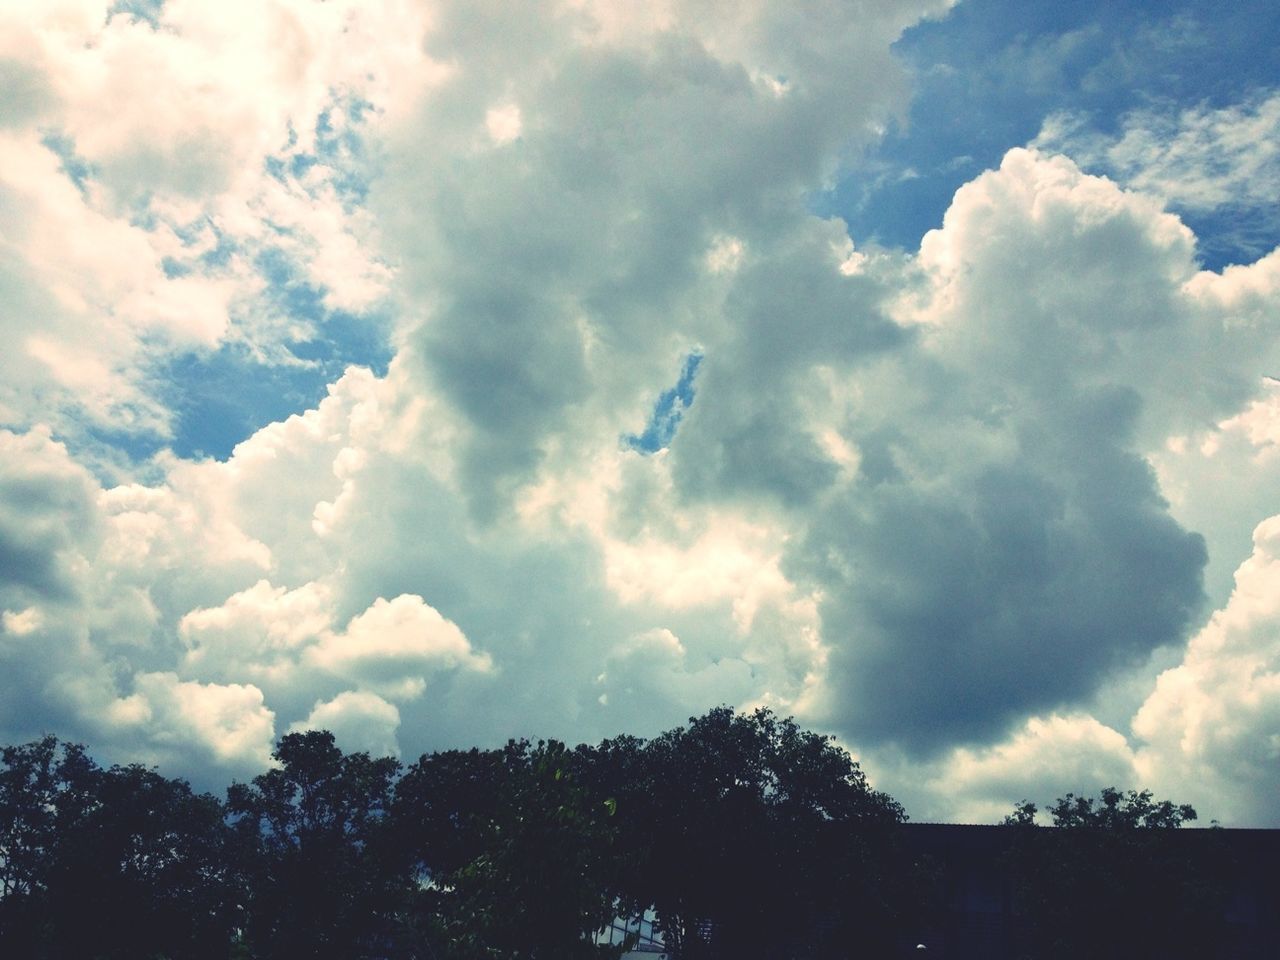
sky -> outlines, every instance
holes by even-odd
[[[265,770],[275,739],[292,730],[331,728],[344,748],[401,756],[526,736],[592,742],[624,731],[647,737],[718,705],[767,707],[838,739],[915,820],[995,822],[1017,803],[1114,786],[1148,788],[1230,826],[1280,826],[1280,333],[1280,27],[1267,4],[940,0],[433,2],[429,0],[0,0],[0,742],[21,743],[48,732],[86,743],[103,762],[144,762],[210,790]]]

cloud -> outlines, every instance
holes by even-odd
[[[1045,148],[1070,154],[1084,165],[1099,167],[1133,188],[1163,198],[1180,207],[1196,209],[1230,206],[1254,207],[1269,201],[1280,187],[1280,149],[1275,145],[1280,128],[1280,95],[1268,92],[1241,103],[1215,109],[1207,105],[1177,110],[1140,109],[1124,115],[1120,134],[1108,138],[1088,129],[1083,118],[1058,113],[1047,120],[1037,142]]]
[[[1271,200],[1280,188],[1280,148],[1275,147],[1280,131],[1280,95],[1270,88],[1256,91],[1243,101],[1222,106],[1203,103],[1188,107],[1170,104],[1133,109],[1118,120],[1118,133],[1102,132],[1090,116],[1059,112],[1047,118],[1036,142],[1046,149],[1068,153],[1089,169],[1104,173],[1131,187],[1162,198],[1173,208],[1187,216],[1208,235],[1202,245],[1205,256],[1234,263],[1268,254],[1280,236],[1280,222],[1273,213]]]
[[[1273,800],[1280,783],[1280,638],[1280,517],[1271,517],[1256,527],[1253,555],[1236,570],[1235,590],[1226,604],[1189,643],[1182,663],[1160,675],[1155,688],[1134,719],[1134,732],[1144,743],[1137,760],[1147,782],[1175,787],[1215,815],[1238,822],[1275,824],[1279,822]]]
[[[1149,455],[1174,516],[1187,528],[1197,530],[1205,537],[1210,554],[1205,573],[1206,589],[1216,609],[1226,603],[1233,589],[1235,569],[1251,553],[1254,527],[1275,509],[1274,491],[1280,478],[1280,460],[1275,455],[1276,387],[1260,377],[1261,393],[1239,411],[1221,421],[1170,436],[1162,447]],[[1280,286],[1275,280],[1280,258],[1274,254],[1248,267],[1231,268],[1220,275],[1202,275],[1196,279],[1209,282],[1195,284],[1196,299],[1207,309],[1224,310],[1241,329],[1268,324]]]
[[[854,246],[842,221],[814,215],[812,197],[907,104],[907,78],[889,48],[906,26],[944,3],[877,3],[853,24],[841,5],[403,4],[273,2],[211,16],[206,5],[170,0],[146,19],[64,2],[12,20],[26,31],[6,48],[27,93],[5,118],[1,202],[21,216],[0,262],[9,343],[0,466],[0,657],[13,690],[0,715],[10,739],[53,728],[107,752],[244,776],[283,731],[332,726],[346,747],[404,753],[532,735],[589,740],[624,730],[648,735],[718,703],[765,704],[836,733],[929,811],[985,818],[1017,799],[1143,773],[1175,794],[1203,768],[1240,792],[1239,816],[1266,816],[1265,787],[1232,723],[1265,739],[1271,713],[1207,709],[1157,689],[1132,730],[1100,705],[1117,682],[1150,689],[1155,671],[1207,643],[1204,625],[1256,522],[1273,513],[1277,283],[1277,255],[1219,273],[1199,269],[1195,234],[1150,190],[1128,188],[1045,149],[1018,148],[955,192],[942,225],[911,252]],[[292,401],[297,413],[249,431],[220,458],[184,458],[175,449],[103,465],[111,433],[174,432],[196,390],[169,383],[187,356],[227,358],[243,380],[265,366],[333,373],[322,397]],[[1191,656],[1164,688],[1235,691],[1235,704],[1266,700],[1238,670],[1219,677]],[[1232,761],[1166,743],[1165,726],[1217,735]],[[343,338],[382,344],[381,363],[342,370]],[[116,121],[90,109],[94,86],[127,101]],[[1229,649],[1265,646],[1257,610]]]
[[[4,603],[50,601],[57,602],[73,598],[77,591],[77,575],[85,561],[82,550],[91,547],[97,520],[93,504],[94,487],[84,470],[73,462],[63,447],[52,440],[47,429],[22,435],[0,430],[0,587]]]
[[[491,669],[491,660],[487,655],[473,653],[467,639],[454,623],[447,620],[418,596],[402,594],[392,600],[378,598],[368,610],[352,619],[343,633],[327,635],[313,651],[314,661],[323,669],[340,676],[354,678],[391,697],[412,697],[418,695],[426,682],[424,674],[442,668],[461,668],[482,671]]]
[[[272,712],[264,706],[262,691],[251,685],[231,684],[223,685],[181,681],[174,673],[140,673],[134,680],[135,692],[115,705],[113,715],[126,727],[136,720],[148,725],[152,750],[160,748],[162,757],[170,764],[184,751],[194,747],[208,752],[216,764],[242,770],[261,769],[269,760],[275,731]]]
[[[1182,642],[1200,608],[1204,542],[1174,522],[1143,453],[1175,424],[1200,421],[1248,393],[1247,364],[1233,370],[1226,357],[1191,381],[1184,374],[1196,342],[1215,335],[1223,320],[1198,313],[1181,292],[1195,273],[1187,231],[1150,201],[1082,173],[1063,159],[1016,149],[1000,166],[959,190],[941,229],[925,237],[918,262],[925,292],[905,295],[895,310],[918,331],[918,341],[861,379],[862,394],[835,428],[861,459],[858,476],[835,487],[782,567],[820,590],[824,639],[832,646],[830,715],[852,737],[895,740],[916,749],[991,737],[1026,714],[1081,701],[1114,669],[1143,660],[1155,647]]]
[[[362,144],[366,129],[397,113],[400,94],[416,94],[439,72],[408,39],[422,32],[424,12],[412,5],[318,4],[300,0],[230,5],[211,18],[205,3],[174,0],[135,16],[106,2],[54,0],[37,8],[18,4],[0,10],[0,61],[17,86],[0,131],[0,207],[12,225],[0,265],[0,287],[6,302],[0,331],[13,346],[1,364],[0,421],[21,428],[45,420],[82,448],[103,433],[163,442],[190,424],[170,407],[184,402],[184,385],[164,382],[169,365],[190,356],[243,355],[259,365],[318,366],[316,342],[343,336],[332,315],[377,310],[387,294],[390,267],[373,253],[370,218],[353,201],[367,180]],[[312,302],[280,301],[274,271],[282,261],[311,285]]]
[[[431,675],[455,669],[486,672],[492,668],[489,656],[474,652],[463,633],[417,596],[403,594],[389,601],[381,597],[340,631],[333,625],[333,597],[322,584],[308,584],[290,592],[262,580],[247,590],[235,594],[219,607],[195,609],[182,617],[178,628],[188,648],[183,667],[198,676],[249,677],[286,703],[333,683],[353,685],[395,700],[410,700],[422,696]]]
[[[119,218],[104,214],[62,173],[57,156],[32,134],[0,136],[0,204],[13,224],[0,267],[0,287],[6,294],[3,334],[12,347],[3,361],[6,385],[0,393],[0,414],[7,421],[29,426],[33,414],[43,406],[78,408],[97,426],[125,430],[165,431],[168,416],[145,385],[145,365],[159,343],[170,349],[190,349],[216,342],[227,328],[231,288],[217,278],[165,277],[160,254],[147,232]]]
[[[290,726],[290,733],[311,730],[327,730],[333,733],[340,748],[347,752],[364,751],[374,756],[399,756],[400,752],[396,737],[396,731],[400,723],[400,715],[395,705],[368,691],[345,691],[329,701],[317,703],[307,718]]]
[[[740,236],[749,249],[757,239],[766,260],[798,231],[812,233],[802,196],[856,137],[902,101],[901,73],[888,55],[888,43],[930,4],[879,4],[853,32],[839,27],[835,8],[807,7],[803,17],[748,4],[730,16],[695,3],[624,34],[614,32],[614,5],[584,5],[584,17],[513,22],[509,9],[496,18],[472,4],[444,7],[429,42],[429,56],[455,65],[452,73],[397,133],[385,172],[372,187],[371,202],[411,297],[430,312],[411,339],[425,379],[465,426],[455,445],[473,510],[483,517],[509,507],[515,489],[532,479],[552,448],[580,456],[579,438],[634,432],[691,347],[706,344],[708,367],[718,362],[714,345],[725,337],[717,284],[704,284],[706,252],[725,234]],[[488,111],[514,103],[521,113],[521,137],[497,149],[487,141]],[[786,76],[788,95],[779,98],[767,78]]]
[[[888,789],[903,802],[916,820],[944,819],[952,822],[997,823],[1018,803],[1028,799],[1042,808],[1069,792],[1079,795],[1092,795],[1104,787],[1138,783],[1134,752],[1126,736],[1087,714],[1033,716],[1001,742],[979,748],[958,748],[931,764],[915,765],[892,753],[873,754],[867,762],[882,789]]]
[[[605,661],[605,668],[593,681],[599,693],[597,701],[606,711],[612,726],[624,730],[648,723],[652,716],[678,716],[686,704],[692,702],[746,704],[757,697],[758,682],[749,663],[740,657],[728,657],[700,664],[691,663],[684,646],[676,635],[663,627],[626,638],[610,651]]]
[[[332,615],[328,593],[321,585],[309,584],[292,591],[274,587],[266,580],[259,580],[254,586],[232,595],[219,607],[195,609],[184,615],[179,624],[179,632],[190,649],[185,659],[187,668],[199,675],[225,677],[239,676],[251,678],[262,684],[288,683],[302,652],[330,628]]]

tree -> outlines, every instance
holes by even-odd
[[[860,943],[870,948],[891,941],[906,885],[903,860],[892,853],[896,826],[905,818],[901,807],[888,796],[871,789],[857,763],[828,737],[800,730],[792,719],[779,719],[765,708],[746,715],[720,707],[646,743],[638,757],[606,749],[610,764],[630,766],[630,779],[617,787],[622,850],[638,851],[627,886],[629,903],[652,906],[668,946],[682,957],[777,957],[808,948],[835,952],[841,943]]]
[[[279,767],[257,777],[249,785],[234,783],[228,790],[228,810],[233,818],[243,882],[249,892],[244,940],[252,956],[261,958],[336,960],[382,955],[408,880],[394,871],[384,824],[399,763],[391,758],[372,758],[366,753],[343,754],[327,730],[284,735],[273,753]]]
[[[61,835],[68,824],[76,822],[95,801],[98,768],[80,745],[61,743],[52,735],[28,744],[3,747],[0,775],[0,953],[13,956],[36,956],[42,948],[46,928],[49,870]]]
[[[593,936],[615,917],[615,895],[610,886],[613,835],[608,822],[615,807],[586,788],[577,768],[576,755],[559,742],[519,740],[499,750],[449,751],[426,755],[410,767],[396,789],[395,833],[402,848],[409,850],[421,885],[417,914],[417,930],[435,957],[462,960],[570,960],[616,956],[621,950],[595,944]]]
[[[154,771],[137,765],[112,768],[98,776],[96,803],[62,831],[50,868],[47,896],[54,956],[127,959],[137,957],[225,958],[235,915],[226,856],[226,830],[221,803],[211,795],[195,795],[185,781],[167,779]]]
[[[81,747],[50,738],[3,750],[4,769],[0,776],[0,876],[4,881],[0,906],[0,947],[5,955],[29,957],[121,958],[166,956],[195,958],[225,956],[234,914],[226,880],[225,829],[220,803],[209,795],[195,795],[183,780],[169,780],[141,766],[98,768]]]
[[[1025,956],[1043,958],[1085,956],[1139,960],[1147,958],[1212,957],[1222,941],[1225,893],[1217,879],[1225,875],[1213,831],[1195,831],[1201,836],[1185,836],[1177,829],[1196,819],[1196,811],[1189,805],[1154,800],[1150,791],[1122,791],[1109,786],[1096,798],[1067,794],[1048,807],[1053,827],[1036,826],[1037,806],[1024,801],[1003,822],[1018,833],[1013,848],[1016,907],[1023,921]]]

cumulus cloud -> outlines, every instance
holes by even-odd
[[[0,430],[0,583],[5,604],[45,601],[57,602],[73,598],[77,591],[77,575],[85,563],[84,550],[90,548],[96,533],[97,518],[93,503],[94,487],[86,472],[71,460],[64,446],[54,442],[47,430],[38,430],[22,435]]]
[[[692,346],[706,345],[709,366],[720,362],[714,344],[733,334],[721,303],[725,284],[705,283],[705,254],[722,235],[737,235],[749,250],[758,243],[763,261],[789,246],[830,238],[805,212],[802,194],[833,169],[840,154],[902,102],[904,74],[889,56],[888,43],[932,4],[886,3],[863,10],[857,31],[846,28],[839,9],[811,4],[800,14],[784,14],[769,4],[746,4],[736,10],[693,2],[616,33],[614,4],[586,4],[580,15],[545,18],[533,7],[492,17],[473,4],[445,5],[428,40],[428,54],[456,68],[393,139],[394,149],[370,199],[414,301],[431,312],[412,338],[427,381],[466,426],[455,442],[473,511],[484,517],[501,510],[554,452],[581,457],[581,446],[635,427]],[[521,115],[520,139],[494,147],[486,130],[490,112],[513,104]],[[869,343],[887,333],[872,320]],[[783,97],[768,79],[787,78]]]
[[[758,684],[750,664],[740,657],[729,657],[701,664],[691,663],[686,649],[677,636],[666,628],[658,628],[624,639],[607,654],[604,670],[593,681],[599,692],[598,703],[607,710],[612,723],[624,730],[646,724],[650,716],[677,716],[684,705],[691,702],[746,704],[757,696]]]
[[[462,668],[485,671],[491,668],[491,659],[485,655],[473,653],[467,639],[458,627],[417,596],[403,594],[390,601],[379,597],[367,611],[353,618],[342,633],[327,635],[312,652],[313,661],[328,672],[355,679],[391,697],[411,698],[420,694],[426,683],[424,674],[442,668]]]
[[[341,629],[335,629],[333,595],[323,584],[311,583],[290,592],[261,579],[253,587],[235,594],[219,607],[195,609],[182,617],[178,629],[189,650],[184,660],[186,669],[199,676],[248,677],[283,696],[300,689],[312,690],[327,679],[354,684],[397,700],[421,697],[430,674],[449,669],[488,671],[492,663],[487,655],[475,653],[458,627],[417,596],[403,594],[390,601],[380,598]]]
[[[821,590],[824,636],[833,646],[831,712],[852,732],[935,748],[949,739],[988,738],[1022,714],[1080,701],[1114,668],[1141,660],[1157,646],[1182,642],[1200,608],[1204,542],[1174,521],[1143,453],[1174,425],[1206,419],[1256,389],[1256,365],[1228,356],[1191,379],[1183,372],[1201,359],[1194,344],[1222,335],[1224,317],[1202,314],[1182,290],[1195,274],[1188,232],[1154,202],[1082,173],[1066,160],[1020,150],[958,192],[941,229],[926,237],[918,260],[925,284],[896,307],[918,333],[917,343],[862,380],[863,394],[836,427],[861,460],[858,476],[835,489],[783,569],[811,578]]]
[[[274,715],[264,704],[262,692],[252,685],[232,684],[206,684],[180,680],[172,672],[138,674],[134,679],[135,692],[113,706],[111,716],[124,728],[141,723],[148,728],[148,746],[153,750],[160,746],[164,760],[171,762],[191,747],[209,752],[216,764],[242,770],[260,768],[269,761],[274,732]]]
[[[7,4],[0,10],[0,62],[16,84],[0,132],[0,204],[9,225],[0,276],[6,307],[0,329],[11,346],[1,363],[0,422],[23,427],[49,420],[65,435],[83,434],[85,423],[100,431],[169,438],[175,428],[166,364],[231,346],[257,362],[305,367],[316,362],[291,348],[316,338],[316,319],[281,307],[278,275],[285,268],[308,284],[324,311],[367,311],[385,299],[390,270],[372,251],[372,224],[354,201],[363,185],[363,129],[397,113],[400,95],[418,93],[439,71],[409,39],[422,33],[425,12],[412,5],[321,4],[300,0],[222,6],[215,17],[206,2],[171,0],[144,17],[128,15],[107,0],[53,0],[45,5]]]
[[[823,4],[328,4],[276,0],[236,18],[199,3],[170,0],[149,21],[66,0],[30,16],[9,12],[8,71],[21,81],[0,128],[0,203],[22,215],[0,262],[9,343],[0,466],[0,654],[12,691],[0,719],[12,739],[52,727],[112,752],[241,773],[263,763],[278,733],[328,726],[346,748],[396,753],[537,734],[574,739],[657,731],[717,703],[767,704],[838,733],[894,785],[914,783],[921,809],[986,819],[1014,800],[1143,776],[1174,791],[1204,768],[1240,792],[1239,817],[1265,817],[1269,780],[1246,751],[1275,732],[1263,677],[1241,665],[1265,649],[1267,607],[1237,598],[1200,630],[1248,531],[1273,512],[1277,278],[1277,255],[1219,273],[1199,270],[1194,237],[1150,180],[1128,189],[1045,149],[1018,149],[956,192],[943,224],[912,254],[856,247],[841,222],[813,215],[809,198],[906,103],[907,84],[889,49],[906,25],[947,5],[904,0],[859,11]],[[293,364],[328,312],[369,310],[388,308],[395,355],[383,373],[352,366],[308,409],[251,433],[220,461],[161,453],[122,476],[78,462],[83,423],[164,432],[174,414],[151,374],[176,354],[239,344],[266,362]],[[1161,680],[1132,727],[1090,712],[1107,683],[1177,657],[1193,634],[1188,661]],[[1262,532],[1236,597],[1262,595],[1272,536]],[[128,104],[112,122],[87,108],[98,87]],[[1224,513],[1213,496],[1231,475],[1244,494]],[[300,311],[285,294],[305,287],[312,306]]]
[[[1236,572],[1235,590],[1226,606],[1191,640],[1182,663],[1160,675],[1151,694],[1134,719],[1134,731],[1144,743],[1138,759],[1145,781],[1175,787],[1195,798],[1201,806],[1237,822],[1278,824],[1274,800],[1280,781],[1280,631],[1280,517],[1270,517],[1255,529],[1253,554]]]
[[[1033,716],[1005,741],[980,749],[960,748],[932,767],[923,785],[903,784],[907,793],[920,793],[920,805],[912,808],[917,818],[939,817],[974,823],[996,823],[1011,812],[1014,804],[1027,799],[1042,805],[1067,793],[1090,795],[1107,786],[1137,783],[1133,751],[1125,735],[1086,714]],[[910,773],[918,778],[922,771],[913,768]]]
[[[1274,201],[1280,182],[1280,94],[1265,88],[1240,103],[1214,106],[1204,103],[1189,107],[1157,105],[1135,110],[1123,116],[1118,133],[1102,133],[1087,115],[1058,113],[1048,118],[1036,142],[1047,149],[1068,153],[1090,169],[1105,173],[1134,188],[1161,198],[1176,209],[1198,218],[1210,219],[1219,235],[1212,240],[1210,254],[1222,247],[1233,261],[1265,255],[1273,247],[1280,223],[1274,213]]]
[[[400,723],[400,715],[395,705],[368,691],[344,691],[330,701],[318,702],[306,719],[292,725],[289,732],[301,732],[307,730],[327,730],[333,733],[338,746],[346,752],[365,751],[374,756],[398,756],[400,752],[396,737],[396,730]]]

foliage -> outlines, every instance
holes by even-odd
[[[777,956],[814,936],[836,942],[856,925],[859,940],[871,944],[890,937],[897,906],[891,902],[906,887],[897,873],[900,860],[891,855],[894,829],[905,817],[899,804],[870,788],[856,762],[828,738],[809,733],[763,709],[744,715],[721,707],[647,743],[606,744],[605,761],[611,770],[628,769],[629,777],[618,782],[622,849],[636,852],[627,884],[627,903],[652,904],[667,942],[683,958]]]
[[[0,895],[7,899],[11,896],[26,897],[43,890],[47,883],[47,866],[58,837],[68,824],[78,819],[93,802],[93,786],[99,771],[82,746],[59,743],[56,737],[48,736],[26,745],[4,747],[2,754],[4,769],[0,773]]]
[[[343,752],[323,730],[285,735],[276,746],[274,769],[228,789],[226,804],[141,766],[98,768],[83,747],[49,738],[3,749],[0,770],[0,955],[46,960],[277,960],[610,960],[624,949],[595,942],[612,920],[652,912],[669,948],[684,960],[892,956],[926,911],[946,910],[936,870],[902,841],[900,804],[871,788],[858,764],[836,743],[763,709],[745,715],[720,707],[648,741],[626,736],[571,749],[556,741],[514,740],[499,749],[431,752],[402,771],[397,760]],[[1214,846],[1216,831],[1179,831],[1197,815],[1190,807],[1108,787],[1097,798],[1067,794],[1045,810],[1052,827],[1037,826],[1038,807],[1024,802],[1004,820],[1020,946],[1025,957],[1145,958],[1211,956],[1222,937],[1228,864]]]
[[[574,755],[557,741],[518,741],[494,751],[445,752],[424,756],[406,772],[396,791],[396,834],[406,843],[423,884],[418,905],[418,931],[436,957],[546,960],[616,956],[619,951],[593,943],[593,935],[613,919],[615,898],[609,880],[613,838],[607,822],[615,807],[586,791],[575,770]]]
[[[226,833],[221,804],[210,795],[195,795],[183,780],[169,780],[139,765],[99,770],[81,747],[48,737],[24,746],[4,748],[0,785],[0,858],[4,895],[0,903],[0,953],[28,957],[123,958],[162,956],[199,958],[225,956],[225,945],[235,918],[227,876]]]
[[[51,917],[77,917],[76,923],[58,923],[55,939],[65,956],[126,958],[164,956],[198,958],[225,955],[224,945],[235,918],[225,855],[226,830],[220,801],[209,795],[195,795],[184,781],[170,780],[141,766],[114,767],[99,778],[96,804],[64,832],[50,866],[49,903]]]
[[[391,758],[372,759],[367,753],[343,754],[328,731],[311,731],[283,736],[273,755],[279,766],[255,778],[251,784],[233,784],[228,791],[228,810],[234,819],[238,859],[249,894],[243,939],[254,958],[338,960],[381,955],[385,940],[390,937],[402,879],[388,868],[390,839],[383,828],[399,763]]]
[[[1196,811],[1189,805],[1154,800],[1150,791],[1120,791],[1113,787],[1102,790],[1098,799],[1067,794],[1047,808],[1054,827],[1036,826],[1037,805],[1024,801],[1003,821],[1018,833],[1013,847],[1016,905],[1024,921],[1024,954],[1029,957],[1167,958],[1212,956],[1223,935],[1224,891],[1217,879],[1224,875],[1211,831],[1195,837],[1174,836],[1177,828],[1196,819]]]

